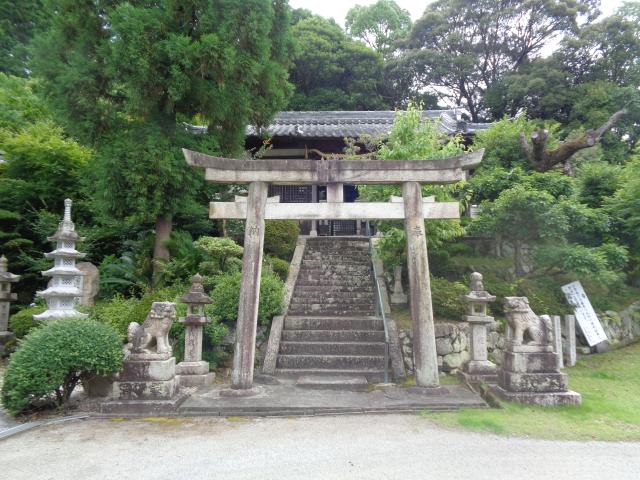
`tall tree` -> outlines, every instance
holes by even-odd
[[[42,0],[0,0],[0,72],[20,76],[27,76],[28,72],[27,62],[28,58],[28,45],[38,29],[43,27],[46,17],[43,13]]]
[[[184,208],[200,191],[196,176],[181,158],[180,146],[197,143],[201,149],[215,153],[230,153],[242,148],[245,127],[248,123],[263,124],[284,105],[288,92],[287,69],[290,52],[289,9],[286,0],[209,1],[205,0],[180,1],[52,0],[50,4],[51,27],[35,41],[34,71],[43,77],[43,88],[68,129],[84,140],[94,144],[101,162],[95,182],[99,207],[108,214],[155,224],[154,259],[168,258],[165,243],[171,233],[173,216]],[[184,123],[203,122],[209,126],[204,135],[185,135]]]
[[[547,42],[562,33],[574,31],[577,27],[578,15],[595,15],[596,0],[510,0],[498,2],[490,0],[481,0],[470,2],[463,0],[439,0],[428,5],[423,16],[415,23],[410,36],[403,47],[403,53],[395,62],[410,65],[406,68],[411,74],[415,90],[430,89],[443,101],[466,106],[473,120],[477,121],[486,116],[484,101],[484,93],[507,73],[515,71],[528,60],[536,56]]]
[[[346,16],[346,30],[349,35],[362,41],[371,48],[375,50],[385,58],[389,58],[395,48],[395,43],[400,39],[406,37],[410,30],[412,22],[409,12],[401,8],[394,0],[379,0],[375,3],[370,5],[357,5],[350,9]]]
[[[348,37],[336,23],[320,17],[314,16],[300,21],[292,28],[293,36],[296,40],[296,55],[290,74],[295,91],[288,108],[295,110],[370,110],[383,109],[387,106],[381,94],[383,61],[381,55],[362,44]]]

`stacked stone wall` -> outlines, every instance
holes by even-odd
[[[455,374],[462,365],[469,360],[469,325],[465,322],[443,322],[435,324],[436,344],[438,359],[438,367],[440,372]],[[640,300],[620,312],[608,311],[597,314],[607,335],[610,346],[614,348],[623,346],[640,340]],[[503,363],[505,343],[504,333],[498,331],[498,324],[494,323],[487,335],[488,358],[499,366]],[[413,374],[414,367],[413,362],[412,337],[411,329],[399,329],[399,337],[404,361],[408,374]],[[576,326],[577,342],[578,353],[583,355],[595,353],[595,349],[589,347]]]

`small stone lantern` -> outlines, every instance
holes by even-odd
[[[16,293],[11,293],[11,284],[19,281],[20,277],[21,276],[8,272],[8,262],[4,254],[0,259],[0,354],[4,354],[4,345],[13,338],[13,334],[8,331],[8,327],[10,307],[10,302],[17,299]]]
[[[471,274],[470,292],[464,298],[468,305],[468,314],[463,318],[471,325],[470,354],[471,359],[463,367],[461,373],[462,377],[471,383],[478,383],[482,382],[493,383],[497,382],[497,369],[495,364],[488,360],[487,343],[487,327],[494,322],[494,318],[487,315],[487,304],[495,301],[496,297],[485,291],[480,273],[475,272]]]
[[[211,299],[204,291],[201,275],[197,274],[192,277],[192,283],[190,291],[182,297],[181,301],[187,305],[187,315],[177,321],[185,325],[185,346],[184,361],[179,363],[176,367],[176,372],[179,377],[180,386],[187,387],[191,386],[210,385],[215,378],[215,373],[209,373],[209,363],[202,360],[203,326],[210,321],[206,316],[204,310],[205,305],[213,303]]]

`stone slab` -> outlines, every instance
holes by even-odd
[[[190,394],[180,391],[170,399],[121,400],[115,400],[104,402],[100,404],[100,413],[106,415],[144,416],[148,416],[174,414],[178,409],[188,398]]]
[[[369,384],[365,376],[320,376],[314,375],[312,376],[300,376],[296,382],[296,386],[300,388],[337,390],[344,390],[363,391],[368,389]]]
[[[123,364],[123,371],[121,372],[118,380],[122,382],[151,381],[167,381],[172,379],[176,373],[175,357],[171,357],[164,360],[126,360]]]
[[[181,362],[176,366],[175,371],[176,375],[205,375],[209,373],[209,363],[205,361],[200,361],[198,362]]]
[[[575,391],[552,392],[539,393],[531,392],[508,392],[498,385],[492,385],[489,390],[499,398],[507,401],[547,407],[554,407],[572,405],[576,406],[581,405],[581,395]]]
[[[502,370],[498,372],[499,380],[499,385],[509,392],[537,392],[541,393],[566,391],[568,384],[567,375],[563,373],[525,373],[511,372]]]
[[[321,415],[430,411],[453,411],[462,408],[487,408],[486,402],[477,394],[462,385],[446,385],[447,393],[442,395],[424,395],[396,385],[375,385],[366,391],[333,390],[298,388],[293,379],[281,379],[281,385],[266,385],[261,393],[253,397],[237,398],[222,397],[219,392],[225,387],[219,386],[198,389],[178,410],[178,415],[193,416],[262,416]]]
[[[457,373],[458,377],[464,382],[470,385],[478,385],[483,383],[490,384],[498,384],[498,377],[497,373],[490,374],[484,373],[470,373],[463,371],[461,368]]]
[[[215,373],[211,372],[206,374],[196,374],[192,375],[186,374],[176,375],[176,381],[180,387],[191,387],[208,386],[213,384],[215,380]]]
[[[477,375],[490,375],[497,376],[497,369],[496,365],[492,362],[488,360],[484,361],[471,360],[462,367],[462,370],[470,374]]]
[[[235,398],[252,397],[261,394],[264,390],[262,386],[253,386],[250,388],[237,388],[239,389],[231,388],[225,388],[219,391],[219,395],[222,397],[231,398]]]

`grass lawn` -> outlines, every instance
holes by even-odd
[[[583,404],[579,407],[542,408],[504,402],[503,409],[475,410],[471,409],[448,413],[423,413],[422,416],[441,426],[505,435],[526,436],[547,439],[598,440],[613,441],[640,441],[640,342],[622,349],[581,358],[575,367],[564,370],[569,374],[569,388],[582,394]]]

